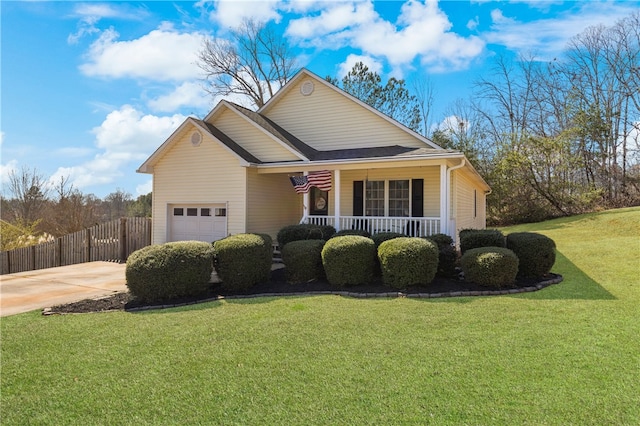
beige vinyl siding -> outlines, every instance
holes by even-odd
[[[275,243],[278,231],[285,226],[298,223],[302,216],[302,196],[294,191],[287,174],[258,174],[256,169],[250,168],[247,172],[248,189],[247,202],[247,232],[270,234]]]
[[[257,128],[241,114],[235,111],[226,108],[222,113],[215,118],[214,125],[249,152],[259,159],[265,162],[271,162],[299,160],[299,157],[294,154],[275,140]]]
[[[318,82],[314,82],[315,89],[311,95],[303,96],[300,92],[300,85],[309,80],[303,79],[289,91],[285,97],[281,99],[266,112],[267,116],[301,140],[311,146],[319,150],[327,150],[397,145],[422,148],[429,147],[428,145],[348,98]]]
[[[485,206],[485,195],[482,189],[476,185],[461,171],[454,171],[455,177],[452,179],[454,188],[453,199],[455,200],[452,213],[455,219],[456,229],[456,236],[461,229],[466,229],[470,228],[477,229],[482,229],[486,227]],[[475,213],[474,210],[474,190],[476,200]]]
[[[424,179],[424,217],[440,217],[440,166],[428,166],[426,167],[410,167],[391,169],[363,170],[347,170],[341,172],[341,195],[340,199],[341,215],[348,216],[353,215],[353,181],[376,180],[399,180]]]
[[[246,169],[240,165],[238,158],[230,153],[216,141],[209,137],[204,137],[201,144],[195,148],[190,141],[190,132],[186,132],[169,151],[154,165],[153,216],[153,230],[152,243],[157,244],[166,242],[169,234],[168,223],[168,205],[173,204],[225,204],[227,208],[227,218],[228,234],[245,232],[246,190]]]

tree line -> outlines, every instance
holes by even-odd
[[[85,194],[71,184],[68,177],[62,177],[52,184],[51,179],[35,169],[22,168],[9,173],[6,188],[7,194],[0,197],[1,209],[0,228],[1,234],[0,249],[7,250],[39,243],[112,220],[127,216],[150,217],[152,193],[135,198],[124,190],[118,189],[101,199],[93,194]]]

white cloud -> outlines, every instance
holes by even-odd
[[[279,22],[281,18],[278,9],[281,2],[276,0],[245,1],[231,0],[216,0],[212,1],[202,1],[196,4],[203,9],[212,4],[213,8],[209,15],[210,20],[226,28],[234,28],[239,26],[244,20],[251,19],[261,22],[273,21]]]
[[[477,16],[472,19],[469,20],[466,26],[467,26],[468,29],[473,31],[474,30],[478,28],[479,24],[479,17]]]
[[[432,1],[422,2],[411,0],[402,5],[400,16],[395,23],[383,19],[375,10],[372,1],[345,3],[328,3],[318,15],[291,20],[286,32],[287,35],[304,45],[327,49],[338,49],[344,46],[360,49],[364,55],[387,61],[393,68],[410,67],[415,59],[419,59],[422,65],[436,71],[463,69],[476,57],[481,53],[484,47],[484,42],[476,36],[462,37],[451,31],[452,25],[448,18],[438,7],[437,2]]]
[[[368,67],[370,71],[380,74],[382,73],[383,67],[382,63],[370,57],[352,54],[350,54],[345,61],[339,67],[339,76],[345,76],[350,71],[357,62],[361,62]]]
[[[505,16],[501,10],[497,9],[491,12],[492,24],[491,31],[484,33],[483,37],[488,43],[501,44],[514,51],[524,54],[532,53],[542,59],[549,60],[555,57],[565,49],[569,40],[583,31],[588,27],[602,24],[610,25],[632,13],[637,9],[624,3],[594,2],[577,2],[578,7],[560,14],[555,17],[524,22],[512,17]]]
[[[0,164],[0,183],[4,185],[4,184],[8,183],[9,179],[9,175],[13,172],[17,172],[18,168],[18,164],[17,160],[13,159],[4,164]]]
[[[147,10],[141,8],[131,9],[131,5],[119,5],[104,3],[79,3],[74,6],[72,16],[79,17],[78,28],[76,32],[68,36],[67,40],[69,44],[75,44],[84,36],[96,33],[100,31],[95,25],[103,18],[115,18],[133,20],[140,20],[145,18],[148,14]]]
[[[199,78],[200,70],[197,65],[197,53],[202,47],[203,34],[197,33],[182,33],[177,31],[170,25],[166,24],[137,39],[128,41],[118,41],[119,34],[115,30],[111,29],[104,31],[97,40],[93,42],[87,55],[88,61],[80,66],[80,70],[86,75],[94,77],[121,78],[125,77],[136,78],[143,78],[160,81],[172,81]]]
[[[148,105],[153,111],[162,112],[170,112],[175,111],[184,106],[197,109],[202,108],[206,108],[211,106],[211,97],[202,87],[201,83],[191,81],[187,81],[178,86],[170,93],[155,98],[148,101]]]
[[[143,184],[138,185],[136,188],[136,194],[139,195],[145,195],[153,191],[153,181],[154,180],[150,179]]]
[[[146,115],[129,105],[124,105],[118,110],[111,112],[100,126],[92,130],[96,137],[95,145],[102,151],[89,161],[76,166],[66,167],[61,167],[53,174],[52,179],[56,180],[63,176],[69,176],[75,187],[83,188],[95,185],[109,184],[138,166],[183,122],[186,117],[178,114],[163,117],[151,115]]]

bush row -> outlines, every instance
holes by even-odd
[[[294,225],[281,229],[278,236],[287,273],[287,280],[291,282],[304,282],[325,277],[334,286],[353,285],[370,282],[375,274],[381,275],[384,283],[397,289],[417,284],[429,284],[436,275],[451,276],[456,275],[457,253],[450,236],[439,234],[424,238],[409,237],[398,233],[382,233],[371,236],[362,232],[347,231],[336,233],[332,227],[308,225]],[[214,266],[225,288],[240,290],[270,279],[272,259],[272,240],[267,234],[237,234],[211,244],[196,241],[168,243],[146,247],[129,256],[126,269],[127,285],[133,296],[151,303],[201,294],[206,292]],[[546,236],[533,233],[513,233],[506,237],[498,230],[475,230],[467,229],[460,232],[461,256],[460,264],[467,280],[488,286],[499,287],[513,283],[517,276],[538,278],[548,274],[555,261],[555,243]]]

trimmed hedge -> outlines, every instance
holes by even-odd
[[[550,238],[541,234],[526,232],[520,232],[507,235],[506,242],[506,246],[515,253],[519,260],[519,268],[518,275],[524,277],[540,278],[549,273],[555,262],[556,256],[555,248],[556,248],[555,242]]]
[[[329,239],[325,244],[322,251],[322,261],[326,276],[328,281],[333,285],[341,287],[347,285],[356,285],[370,282],[372,280],[376,256],[376,250],[375,245],[372,239],[366,237],[354,235],[349,235]]]
[[[127,260],[125,273],[126,277],[126,284],[131,294],[137,299],[152,303],[172,300],[177,298],[201,295],[208,290],[213,268],[213,249],[210,243],[195,241],[182,241],[144,247],[132,253]]]
[[[324,270],[322,264],[322,252],[325,242],[324,240],[302,240],[298,241],[293,241],[285,245],[281,250],[282,258],[286,268],[287,281],[291,283],[297,283],[306,282],[324,277]]]
[[[402,237],[406,237],[406,235],[401,233],[391,232],[381,232],[375,234],[371,237],[375,244],[376,250],[379,248],[380,244],[381,244],[386,241],[396,238]]]
[[[301,240],[327,240],[336,233],[335,227],[327,225],[297,224],[283,227],[277,234],[277,240],[280,248],[282,248],[289,242]]]
[[[382,242],[378,249],[378,255],[381,267],[383,280],[385,284],[398,289],[405,288],[411,285],[425,285],[433,281],[438,268],[438,248],[436,243],[422,238],[406,237],[399,237]]]
[[[455,277],[457,274],[456,267],[458,260],[458,253],[456,249],[453,245],[453,240],[449,235],[440,233],[438,234],[434,234],[425,238],[437,244],[439,252],[438,261],[438,267],[437,276],[448,278]]]
[[[273,260],[272,238],[266,234],[236,234],[217,241],[213,242],[215,268],[222,282],[222,286],[229,289],[239,290],[247,288],[270,279],[271,267]]]
[[[340,236],[352,235],[356,235],[365,237],[370,238],[372,237],[370,233],[368,231],[361,229],[345,229],[337,232],[330,238],[332,238]]]
[[[426,237],[425,238],[434,242],[440,247],[449,246],[453,246],[453,241],[452,237],[446,234],[441,233],[437,233]]]
[[[508,286],[514,283],[518,272],[518,266],[519,262],[518,258],[513,251],[502,247],[481,247],[479,248],[470,249],[461,257],[461,266],[465,276],[465,280],[473,282],[485,286],[497,288]]]
[[[459,232],[460,242],[460,249],[463,256],[466,250],[483,247],[506,247],[506,243],[505,238],[502,232],[496,229],[464,229]]]

